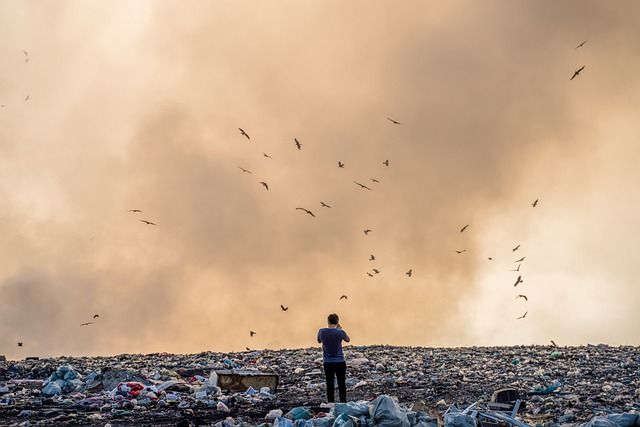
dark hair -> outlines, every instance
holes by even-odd
[[[328,323],[337,325],[339,322],[339,318],[337,314],[333,313],[328,316]]]

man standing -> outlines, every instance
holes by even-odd
[[[347,334],[341,327],[338,315],[334,313],[328,316],[328,327],[320,329],[317,336],[318,343],[322,343],[323,352],[324,370],[326,378],[327,388],[327,396],[328,402],[335,402],[335,393],[334,376],[337,378],[340,402],[346,402],[346,364],[342,347],[342,341],[350,342],[350,338]]]

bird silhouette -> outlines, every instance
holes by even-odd
[[[344,299],[347,300],[348,300],[348,299],[347,295],[343,295],[338,299],[340,300]]]
[[[157,226],[157,224],[150,221],[141,219],[141,220],[138,221],[145,223],[147,225]]]
[[[572,80],[579,75],[581,71],[585,68],[584,64],[583,66],[575,71],[574,72],[574,73],[570,79],[571,80]]]
[[[301,149],[302,144],[296,139],[298,138],[294,138],[294,141],[296,146],[298,150],[302,150]]]
[[[575,47],[575,49],[577,49],[583,46],[587,43],[587,40],[585,40]]]
[[[511,252],[514,252],[518,250],[521,245],[519,244],[511,250],[513,251]]]
[[[95,319],[100,317],[100,315],[98,314],[94,314],[93,317]]]
[[[455,250],[456,253],[459,254],[466,252],[466,249],[462,249],[464,250]]]
[[[488,261],[489,259],[490,261],[494,259],[492,257],[488,257]]]
[[[521,276],[520,274],[517,278],[517,279],[513,286],[515,287],[519,284],[524,282],[523,281]]]
[[[528,299],[526,295],[523,295],[521,294],[515,297],[517,298],[515,299],[522,298],[526,301],[528,301]]]
[[[551,344],[555,347],[559,347],[558,346],[553,340],[550,340]]]
[[[516,269],[512,269],[511,271],[515,272],[519,272],[520,270],[521,263],[520,265],[519,263]]]
[[[28,56],[28,52],[24,50],[23,51],[24,55],[27,56]]]
[[[241,133],[241,135],[245,136],[248,140],[250,140],[250,136],[241,128],[238,128]]]
[[[384,165],[388,167],[389,165],[389,160],[385,160],[383,163],[382,161],[383,165]]]
[[[366,229],[362,231],[365,233],[363,234],[367,235],[374,230],[369,229]]]
[[[518,260],[514,261],[514,263],[519,263],[524,261],[526,257],[523,257]]]
[[[380,183],[380,181],[376,179],[372,178],[371,177],[371,181],[375,183]]]
[[[243,168],[239,166],[238,167],[243,173],[252,174],[252,172],[250,170]]]
[[[17,346],[19,347],[23,347],[23,342],[17,342]]]
[[[93,322],[87,322],[80,324],[81,328],[83,326],[87,326],[93,324]]]
[[[267,191],[269,190],[268,184],[265,182],[259,182],[260,184],[264,186]]]
[[[379,274],[380,272],[380,270],[374,268],[374,269],[371,270],[375,273],[373,274]]]
[[[359,186],[363,189],[370,190],[372,190],[371,188],[356,181],[352,181],[357,185]]]
[[[272,158],[269,154],[265,153],[263,153],[263,156],[267,158],[272,159]]]
[[[525,318],[528,313],[528,311],[526,312],[521,316],[516,319],[516,320],[523,319]]]
[[[373,277],[373,274],[372,274],[368,272],[366,273],[369,277]]]
[[[371,253],[369,260],[370,261],[374,261],[376,259],[374,255],[372,254]]]
[[[540,200],[536,199],[532,204],[532,208],[533,206],[534,208],[538,205],[538,201]]]
[[[345,164],[339,161],[338,162],[338,167],[340,168],[344,168]]]
[[[460,229],[460,231],[461,233],[465,231],[470,225],[471,224],[468,224],[466,225]]]
[[[138,209],[131,209],[129,210],[128,211],[128,212],[139,213],[143,212],[142,210]]]
[[[388,117],[387,119],[392,123],[396,125],[401,125],[401,123],[393,119]]]
[[[244,347],[246,348],[246,351],[250,351],[252,350],[248,347]]]
[[[327,204],[326,203],[321,201],[321,203],[320,201],[322,207],[331,208],[331,206]]]
[[[300,210],[305,212],[311,216],[315,218],[315,216],[313,212],[304,208],[297,207],[296,210]]]
[[[256,335],[256,332],[254,331],[250,331],[250,337],[254,337],[252,336]]]
[[[289,308],[290,307],[286,307],[282,305],[280,305],[281,310],[283,311],[287,311]]]
[[[28,95],[25,97],[25,101],[28,101],[30,99],[30,95]]]
[[[409,277],[413,276],[412,275],[412,269],[409,269],[405,274]]]

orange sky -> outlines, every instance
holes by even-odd
[[[640,151],[639,96],[640,6],[637,2],[414,1],[398,5],[376,1],[324,1],[261,3],[237,0],[204,2],[0,1],[0,227],[0,353],[9,356],[219,350],[310,346],[329,312],[338,311],[355,344],[437,345],[441,346],[545,343],[552,339],[560,344],[640,344],[639,288],[635,279]],[[523,255],[522,284],[515,289],[514,261]],[[96,312],[101,316],[93,326],[78,327]],[[368,184],[374,191],[360,190],[352,181]],[[365,273],[375,267],[382,272],[370,279]],[[238,133],[239,126],[251,135],[250,142]],[[312,209],[315,219],[294,208]],[[139,218],[157,222],[157,227],[144,225]],[[571,82],[573,70],[587,67]]]

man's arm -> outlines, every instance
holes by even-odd
[[[343,335],[343,340],[346,342],[350,342],[350,338],[347,334],[346,331],[342,330],[344,337]]]
[[[317,335],[317,339],[318,343],[322,343],[321,337],[320,334],[321,330],[319,330]]]

